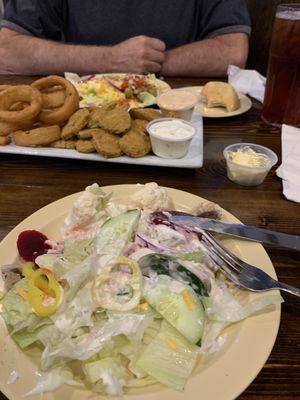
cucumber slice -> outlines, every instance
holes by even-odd
[[[198,343],[202,337],[205,320],[205,313],[204,308],[199,298],[190,286],[184,284],[166,275],[159,275],[155,278],[155,282],[146,280],[144,290],[144,296],[148,303],[186,338],[193,343]]]
[[[117,256],[121,255],[125,247],[132,238],[137,227],[141,214],[140,210],[134,209],[136,210],[131,210],[112,218],[105,222],[101,228],[99,235],[95,239],[94,246],[95,244],[95,249],[98,254],[113,254]]]

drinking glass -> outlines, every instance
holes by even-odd
[[[262,116],[263,120],[267,123],[278,126],[284,123],[295,126],[300,126],[300,3],[294,4],[282,4],[277,7],[276,14],[271,43],[266,88]]]

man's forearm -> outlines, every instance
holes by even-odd
[[[246,35],[242,34],[232,34],[224,35],[211,39],[196,42],[167,51],[161,74],[165,76],[215,76],[225,76],[229,64],[234,64],[244,68],[248,54],[248,39]]]
[[[23,35],[4,29],[1,33],[0,40],[0,74],[20,74],[28,75],[51,74],[61,74],[66,71],[75,71],[79,73],[105,72],[111,70],[111,47],[106,47],[74,45],[65,44]]]

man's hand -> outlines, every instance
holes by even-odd
[[[82,74],[113,72],[128,72],[137,73],[160,72],[165,59],[165,45],[161,40],[144,36],[134,37],[130,39],[113,46],[90,46],[66,44],[21,34],[6,28],[0,30],[0,74],[17,74],[32,75],[61,74],[65,71],[72,71]]]
[[[119,72],[129,72],[144,74],[151,72],[152,74],[160,71],[165,58],[165,43],[158,39],[145,36],[137,36],[111,47],[111,62],[114,71]]]

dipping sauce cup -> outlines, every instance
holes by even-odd
[[[196,128],[190,123],[180,119],[170,118],[163,118],[150,122],[147,126],[147,130],[149,134],[151,142],[153,153],[162,158],[171,159],[183,158],[187,153],[192,139],[196,133]]]
[[[262,183],[273,166],[277,163],[278,159],[277,155],[271,150],[263,146],[249,143],[236,143],[225,148],[223,153],[226,160],[227,168],[227,175],[230,180],[240,185],[247,186],[257,186]]]
[[[173,118],[183,119],[190,122],[196,104],[198,103],[198,97],[190,91],[181,89],[172,89],[162,93],[157,99],[157,103],[160,109],[164,114],[165,116]]]

